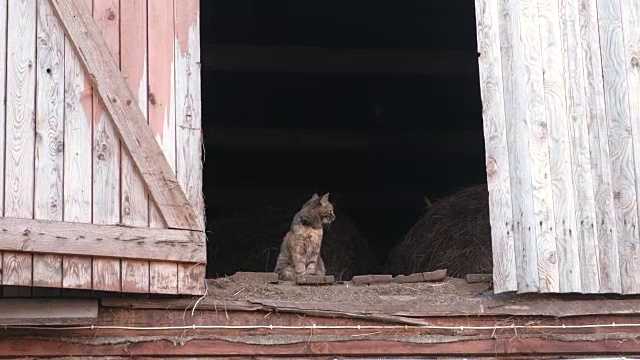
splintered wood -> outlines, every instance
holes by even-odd
[[[481,89],[483,108],[494,260],[494,291],[585,293],[640,294],[640,235],[638,207],[640,196],[640,128],[637,119],[640,115],[640,69],[637,50],[640,45],[640,3],[614,0],[508,0],[504,1],[476,0],[476,11]]]
[[[206,240],[204,233],[204,206],[202,193],[199,20],[199,0],[175,1],[119,0],[0,0],[0,31],[0,99],[0,129],[0,154],[6,161],[0,161],[0,188],[3,200],[0,206],[0,286],[5,286],[5,295],[30,294],[28,287],[82,289],[100,291],[202,295],[205,291]],[[43,294],[57,294],[49,290],[37,290]]]

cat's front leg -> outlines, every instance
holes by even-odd
[[[294,246],[291,252],[291,258],[295,269],[296,275],[304,275],[307,269],[304,254],[304,248],[300,246]]]
[[[316,274],[317,269],[317,265],[315,261],[312,261],[307,265],[306,270],[307,274],[314,275]]]

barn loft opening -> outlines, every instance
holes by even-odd
[[[392,251],[424,214],[427,202],[434,203],[461,188],[486,183],[480,91],[478,78],[474,2],[366,0],[289,1],[285,0],[201,0],[202,115],[205,146],[204,187],[209,244],[207,277],[230,275],[237,271],[272,271],[282,239],[296,210],[314,193],[329,193],[341,222],[330,225],[336,239],[323,243],[331,254],[324,260],[339,280],[360,273],[397,273],[388,260]]]

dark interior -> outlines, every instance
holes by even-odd
[[[334,205],[351,219],[367,237],[381,270],[390,250],[419,218],[424,210],[426,197],[432,202],[460,187],[486,182],[480,92],[478,78],[474,6],[472,1],[398,0],[201,0],[202,113],[205,148],[204,191],[207,215],[210,258],[207,277],[230,275],[234,271],[272,271],[261,264],[253,268],[219,269],[217,259],[224,258],[229,251],[245,251],[216,236],[215,218],[231,215],[235,210],[261,206],[300,205],[315,192],[329,192]],[[358,63],[343,65],[351,51],[377,49],[386,55],[362,56]],[[333,49],[328,55],[301,57],[285,50],[309,47],[320,50]],[[242,231],[261,231],[255,226]]]

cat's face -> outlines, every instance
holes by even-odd
[[[321,197],[316,194],[307,202],[307,205],[315,211],[317,211],[320,216],[321,220],[324,225],[329,224],[335,220],[334,210],[333,206],[329,200],[329,192]]]

